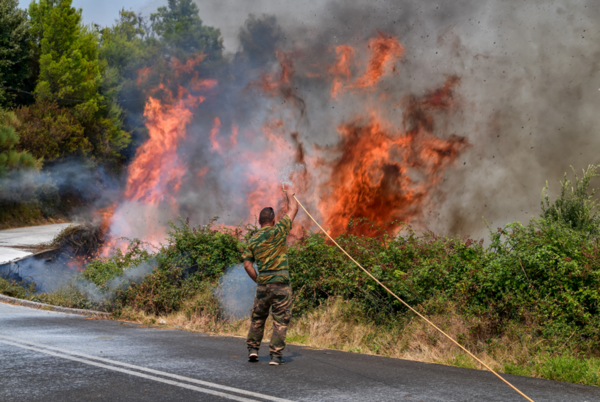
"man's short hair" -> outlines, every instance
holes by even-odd
[[[275,218],[275,214],[273,208],[271,207],[266,207],[261,210],[259,217],[259,224],[262,225],[272,222]]]

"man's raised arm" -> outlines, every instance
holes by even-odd
[[[289,184],[284,184],[283,187],[284,194],[286,195],[288,207],[287,210],[287,214],[293,223],[298,211],[298,204],[294,196],[294,192],[292,186]]]

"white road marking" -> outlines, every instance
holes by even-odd
[[[89,359],[126,367],[184,381],[198,384],[227,391],[259,398],[265,400],[280,402],[293,402],[289,400],[262,394],[191,378],[121,362],[57,348],[6,336],[0,335],[0,342],[27,349],[71,360],[108,369],[173,385],[234,400],[248,402],[256,402],[256,399],[249,399],[209,389],[198,387],[145,374],[75,357],[70,355],[80,356]],[[45,349],[55,350],[63,353],[55,353]],[[38,347],[27,346],[23,344],[36,346]]]

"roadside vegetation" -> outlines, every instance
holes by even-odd
[[[351,222],[346,233],[336,240],[387,286],[493,367],[502,372],[600,386],[600,245],[598,239],[597,209],[589,181],[597,175],[597,167],[590,167],[580,179],[561,181],[561,194],[552,202],[544,193],[541,216],[525,224],[517,222],[490,231],[488,246],[481,240],[441,237],[430,233],[418,234],[407,225],[397,236],[362,237],[352,234],[357,225],[372,224],[368,222]],[[387,294],[363,274],[320,233],[307,233],[290,246],[289,254],[294,300],[293,321],[289,331],[289,342],[293,343],[473,368],[479,368],[476,363]],[[224,229],[208,224],[193,229],[186,221],[173,226],[161,250],[151,251],[140,241],[132,241],[126,251],[115,250],[113,256],[92,261],[80,278],[93,283],[108,297],[95,307],[110,310],[115,318],[149,324],[174,326],[188,330],[245,336],[249,320],[229,320],[214,293],[218,281],[228,267],[240,262],[246,239],[255,228]],[[80,307],[85,306],[85,292],[67,289],[55,294],[34,296],[37,300]],[[137,280],[113,282],[145,264],[151,264],[146,275]],[[5,294],[23,295],[26,290],[0,281],[0,291]]]

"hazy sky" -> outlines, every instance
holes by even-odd
[[[273,0],[194,0],[200,10],[200,17],[206,25],[213,26],[220,29],[224,40],[225,50],[229,52],[235,52],[239,45],[238,36],[239,30],[250,13],[259,16],[263,14],[272,14],[277,15],[280,22],[284,23],[290,19],[296,21],[309,22],[322,13],[327,1],[321,0],[294,0],[294,12],[290,14],[290,2]],[[113,24],[120,10],[124,8],[147,16],[159,7],[167,4],[167,0],[72,0],[72,6],[83,9],[83,18],[85,24],[95,23],[101,26],[109,26]],[[19,0],[20,7],[27,8],[31,0]],[[373,3],[380,3],[382,0],[373,0]],[[361,0],[347,0],[351,2],[356,2]]]
[[[72,5],[77,8],[81,8],[83,11],[84,24],[96,23],[102,26],[111,25],[118,16],[118,12],[123,8],[137,12],[148,14],[159,6],[167,4],[167,0],[78,0],[73,0]],[[32,0],[19,0],[20,7],[27,8]]]

